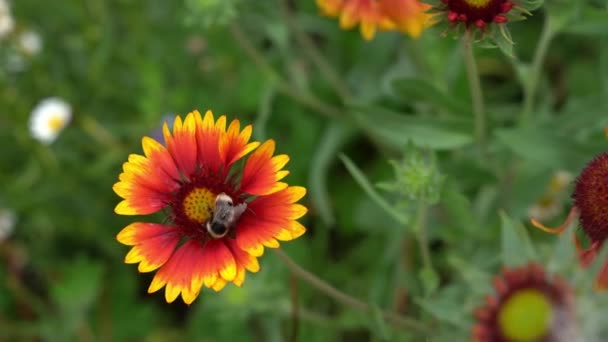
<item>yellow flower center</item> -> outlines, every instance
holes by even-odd
[[[520,342],[538,340],[547,334],[550,328],[552,319],[552,306],[550,301],[541,291],[534,289],[525,289],[513,294],[504,304],[498,315],[498,322],[502,334],[510,340]]]
[[[54,115],[50,117],[47,123],[49,127],[52,131],[57,131],[61,129],[64,125],[64,120],[61,116],[57,115]]]
[[[184,212],[189,219],[202,224],[208,220],[212,216],[215,205],[215,200],[218,195],[205,188],[194,188],[191,192],[186,195],[182,203]]]
[[[479,8],[484,8],[493,0],[464,0],[465,3],[472,7]]]

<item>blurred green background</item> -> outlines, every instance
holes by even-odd
[[[366,314],[344,307],[294,277],[269,249],[261,261],[262,271],[248,276],[242,289],[230,285],[219,294],[205,289],[192,306],[164,303],[163,291],[146,294],[152,274],[139,274],[134,266],[122,263],[128,248],[119,244],[114,236],[134,218],[115,215],[113,209],[120,199],[111,190],[129,153],[141,153],[141,136],[154,134],[166,115],[206,109],[254,124],[254,139],[276,139],[278,152],[290,154],[288,183],[306,186],[310,191],[304,202],[311,210],[302,221],[309,230],[302,238],[281,245],[293,259],[339,289],[379,309],[405,314],[467,336],[476,298],[445,297],[445,289],[459,287],[462,270],[449,260],[467,260],[467,264],[492,272],[500,267],[500,209],[516,220],[527,220],[529,208],[542,198],[553,175],[560,170],[576,175],[585,162],[608,147],[602,128],[608,127],[608,13],[605,1],[549,1],[528,20],[510,25],[516,59],[507,58],[499,49],[475,49],[487,108],[486,138],[480,155],[473,132],[474,122],[459,39],[442,38],[440,29],[429,28],[418,41],[395,32],[379,33],[373,41],[364,42],[357,31],[340,31],[337,21],[320,16],[313,1],[211,1],[59,0],[43,4],[37,0],[22,0],[10,2],[16,31],[0,41],[0,208],[17,218],[11,236],[0,242],[0,340],[63,341],[293,341],[294,333],[302,341],[424,340],[408,331],[389,326],[376,314]],[[62,98],[72,106],[74,118],[53,144],[47,146],[33,139],[28,129],[29,114],[40,100],[54,96]],[[542,26],[549,17],[557,26],[541,69],[537,100],[525,125],[518,120]],[[44,42],[40,52],[29,55],[19,51],[15,42],[17,31],[37,31]],[[560,223],[569,208],[568,188],[554,197],[558,210],[547,223]],[[428,269],[417,245],[421,237],[431,253],[433,268]],[[412,228],[422,207],[425,211],[424,235]],[[531,230],[532,238],[540,244],[553,238]],[[441,303],[432,310],[425,304],[443,298]],[[443,324],[441,315],[457,318]]]

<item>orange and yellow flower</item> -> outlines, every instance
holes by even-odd
[[[339,17],[340,27],[345,30],[351,29],[360,24],[360,30],[364,39],[371,40],[378,29],[385,30],[398,30],[407,34],[415,38],[419,36],[423,29],[433,23],[429,20],[431,15],[425,13],[431,6],[422,3],[418,0],[316,0],[318,6],[323,14],[332,17]]]
[[[263,254],[264,247],[277,248],[280,241],[290,241],[302,235],[306,230],[298,221],[308,210],[297,202],[307,193],[304,187],[290,186],[280,180],[290,173],[283,169],[290,158],[286,155],[275,155],[275,143],[272,139],[262,143],[250,141],[252,125],[241,128],[239,120],[233,120],[228,126],[224,115],[215,120],[211,110],[203,116],[197,110],[188,114],[183,121],[177,115],[171,132],[166,123],[163,128],[165,145],[145,136],[142,141],[144,155],[131,154],[123,166],[123,171],[113,189],[123,200],[115,207],[115,213],[123,215],[149,215],[163,210],[167,215],[165,223],[135,222],[124,228],[116,237],[119,242],[132,247],[125,257],[125,263],[138,263],[139,272],[157,271],[147,291],[152,294],[165,286],[165,300],[172,303],[180,294],[185,303],[191,304],[204,286],[219,292],[229,281],[240,287],[244,281],[246,271],[257,272],[260,268],[257,258]],[[216,200],[221,193],[230,197],[233,206],[247,207],[228,227],[224,235],[209,234],[209,223],[214,217]]]
[[[432,17],[434,16],[426,12],[432,7],[429,5],[416,0],[381,0],[379,2],[381,11],[387,16],[392,27],[408,35],[413,38],[417,38],[422,34],[423,30],[434,23]]]

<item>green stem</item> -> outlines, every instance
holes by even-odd
[[[372,313],[372,306],[337,289],[300,266],[281,250],[276,248],[275,253],[290,270],[293,274],[330,297],[343,304],[356,310],[368,313]],[[430,328],[417,320],[399,315],[389,312],[382,312],[383,318],[397,326],[418,333],[426,335],[430,333]]]
[[[120,150],[124,148],[115,136],[100,123],[94,116],[85,114],[79,118],[82,129],[91,137],[99,143],[107,147]]]
[[[277,82],[277,90],[297,102],[308,107],[325,116],[330,117],[336,117],[340,115],[340,110],[329,105],[323,102],[313,95],[304,93],[294,88],[279,75],[265,58],[251,43],[249,39],[235,23],[230,28],[231,33],[235,39],[250,59],[267,74],[267,76]]]
[[[427,239],[426,224],[427,215],[428,211],[428,206],[425,204],[420,204],[418,209],[414,229],[415,233],[416,232],[418,244],[420,249],[421,257],[425,268],[434,272],[434,270],[431,257]]]
[[[547,15],[544,21],[540,37],[534,55],[528,80],[524,80],[524,102],[519,121],[520,126],[524,126],[528,124],[529,118],[532,111],[542,70],[542,66],[551,42],[556,32],[551,21],[551,17]]]
[[[483,94],[481,86],[480,77],[474,55],[472,43],[473,43],[473,35],[470,30],[466,30],[463,38],[464,56],[468,81],[471,95],[475,120],[474,133],[480,151],[484,151],[486,123]]]
[[[321,74],[334,89],[343,102],[348,102],[352,97],[350,91],[339,75],[319,50],[317,46],[307,34],[301,30],[297,23],[295,17],[289,8],[288,0],[280,0],[281,13],[287,26],[292,33],[297,42],[301,47],[303,52],[309,57],[312,62],[321,72]]]

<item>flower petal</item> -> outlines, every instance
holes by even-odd
[[[151,223],[144,223],[138,222],[125,227],[117,236],[117,240],[123,244],[133,246],[127,254],[125,258],[125,263],[139,263],[138,270],[141,272],[151,272],[162,266],[169,258],[173,252],[179,240],[179,236],[174,233],[175,227]]]
[[[287,175],[280,170],[286,165],[289,160],[288,155],[283,155],[273,156],[275,148],[275,142],[272,140],[268,140],[255,150],[246,162],[241,182],[241,191],[255,195],[266,195],[286,188],[287,184],[278,181]]]
[[[203,257],[203,247],[200,242],[193,240],[189,240],[179,247],[166,263],[162,266],[156,274],[148,290],[149,293],[155,292],[166,285],[165,292],[165,298],[168,303],[173,302],[181,292],[183,300],[187,304],[192,303],[200,291],[201,283],[196,281],[194,274],[197,262]]]
[[[307,210],[303,205],[294,203],[303,197],[306,192],[305,188],[299,187],[291,187],[272,194],[258,197],[249,204],[249,209],[241,218],[237,226],[236,242],[241,249],[254,256],[262,256],[264,247],[276,248],[280,246],[278,240],[288,241],[296,238],[300,236],[305,232],[305,228],[295,220],[303,216]]]
[[[165,176],[164,180],[167,184],[170,190],[175,189],[179,184],[177,183],[180,179],[179,173],[176,165],[171,155],[164,146],[152,138],[144,137],[142,140],[142,145],[145,156],[150,160],[151,165],[155,165],[155,170],[163,171],[164,175],[159,173],[159,177]]]
[[[227,168],[231,166],[235,162],[259,146],[259,142],[248,143],[252,132],[252,125],[247,126],[240,132],[240,122],[237,120],[233,120],[230,125],[227,132],[223,134],[220,140],[219,147],[220,154],[222,161]]]
[[[196,125],[196,112],[191,112],[186,117],[183,123],[179,116],[176,117],[173,124],[173,134],[172,136],[166,122],[163,126],[163,131],[167,148],[175,161],[181,173],[186,179],[190,179],[196,168],[197,156]]]
[[[197,128],[196,137],[198,148],[198,161],[207,168],[210,173],[218,173],[222,163],[219,152],[219,142],[221,134],[225,132],[225,116],[220,117],[216,125],[212,111],[207,111],[204,117],[202,120],[197,110],[195,113],[195,119]],[[224,127],[222,129],[222,121]]]
[[[124,199],[115,209],[116,213],[124,215],[142,215],[154,213],[165,207],[171,201],[171,192],[175,190],[179,185],[175,181],[168,177],[164,170],[153,163],[153,161],[141,155],[132,154],[123,165],[124,172],[119,175],[119,181],[113,187],[114,192]],[[147,151],[155,146],[147,144]]]

